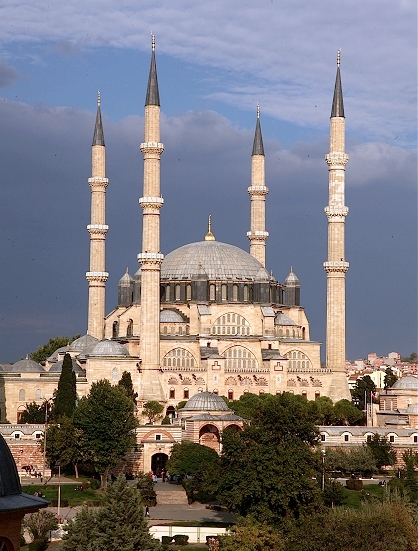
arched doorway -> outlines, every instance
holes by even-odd
[[[168,455],[164,453],[155,453],[151,458],[151,470],[158,476],[160,476],[163,469],[165,470],[166,463],[168,459]]]
[[[175,407],[173,406],[168,406],[166,411],[166,415],[171,418],[174,419],[175,417]]]
[[[209,424],[202,427],[199,432],[199,443],[213,449],[219,453],[220,449],[220,436],[218,428],[211,424]]]
[[[0,537],[0,551],[14,551],[14,547],[11,541],[8,539],[4,537]]]

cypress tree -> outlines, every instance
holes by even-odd
[[[63,416],[72,417],[74,411],[76,406],[76,377],[72,367],[72,357],[67,353],[64,357],[62,369],[55,398],[54,411],[54,418],[58,419]]]
[[[124,391],[128,398],[132,399],[132,401],[136,407],[138,394],[134,391],[131,373],[125,370],[122,374],[121,378],[118,382],[117,387]]]

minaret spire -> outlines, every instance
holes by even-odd
[[[160,141],[160,107],[155,56],[155,38],[152,34],[151,44],[152,48],[150,69],[145,107],[144,132],[144,142],[139,146],[144,158],[144,172],[143,195],[139,200],[143,213],[142,252],[137,256],[141,266],[141,298],[140,341],[141,375],[139,393],[139,400],[144,401],[153,400],[164,401],[165,397],[159,380],[160,366],[160,324],[159,320],[160,312],[160,272],[161,264],[164,258],[160,251],[160,210],[164,202],[161,196],[160,187],[160,158],[165,146]]]
[[[88,181],[91,191],[91,222],[87,227],[90,237],[90,269],[85,275],[89,283],[88,314],[88,334],[101,340],[104,336],[105,296],[105,285],[109,274],[105,270],[105,239],[108,227],[105,223],[105,196],[108,183],[105,167],[105,145],[100,106],[100,92],[98,92],[97,110],[92,145],[92,176]]]
[[[345,152],[345,123],[340,71],[340,51],[337,57],[337,73],[330,122],[330,152],[325,157],[329,170],[329,203],[325,210],[328,221],[328,259],[324,264],[324,268],[327,274],[327,315],[326,338],[326,366],[333,373],[330,391],[330,397],[335,401],[345,398],[350,400],[350,395],[345,370],[346,354],[345,315],[345,275],[350,265],[345,259],[345,219],[348,213],[348,209],[345,205],[345,166],[348,161],[348,156]]]
[[[252,154],[252,159],[251,186],[247,189],[251,199],[251,230],[247,232],[247,236],[250,241],[250,254],[254,257],[265,267],[266,263],[265,257],[266,241],[269,235],[265,228],[265,198],[269,190],[265,185],[265,160],[260,121],[260,107],[257,103],[257,115],[255,133]]]

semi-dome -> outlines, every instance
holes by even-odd
[[[89,346],[94,343],[99,343],[98,339],[90,335],[87,334],[75,340],[70,344],[69,349],[71,351],[81,352]]]
[[[210,392],[202,392],[193,396],[187,401],[185,405],[182,409],[182,411],[228,411],[230,410],[224,400],[219,396]]]
[[[161,279],[165,280],[178,279],[194,279],[197,273],[205,272],[210,280],[218,279],[223,280],[242,280],[269,281],[269,274],[255,258],[248,253],[235,246],[215,241],[202,241],[182,246],[166,255],[162,263],[161,272]]]
[[[129,356],[129,352],[124,346],[119,343],[115,341],[107,340],[102,340],[92,349],[89,355],[92,356]]]
[[[38,363],[27,358],[17,362],[12,365],[11,372],[14,373],[40,373],[45,371],[43,367]]]
[[[417,390],[418,392],[418,378],[416,378],[411,376],[407,376],[399,379],[395,382],[391,388],[391,389],[406,390]]]
[[[174,310],[168,309],[163,309],[160,313],[160,322],[165,323],[184,323],[185,320],[183,318],[180,313]]]
[[[49,373],[60,373],[62,372],[63,360],[60,360],[52,365],[50,369],[49,368]],[[81,367],[80,367],[74,359],[72,359],[72,370],[76,373],[84,372],[83,371]]]
[[[292,325],[292,326],[297,325],[293,320],[284,314],[280,312],[278,312],[275,317],[275,325],[283,325],[287,326]]]

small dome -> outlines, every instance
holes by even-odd
[[[64,353],[68,351],[70,347],[68,346],[70,345],[66,345],[66,346],[58,348],[58,349],[53,352],[53,353],[47,360],[51,362],[57,361],[58,357],[58,356],[60,353]]]
[[[61,360],[53,364],[49,370],[49,373],[60,373],[62,372],[63,360]],[[72,368],[73,372],[78,373],[83,372],[82,368],[80,367],[74,359],[72,359]]]
[[[162,263],[161,270],[161,279],[165,280],[178,279],[192,279],[199,273],[205,272],[210,280],[218,279],[223,280],[233,279],[244,280],[269,281],[269,274],[253,256],[237,247],[216,241],[202,241],[183,246],[167,254]]]
[[[130,286],[134,280],[133,279],[130,275],[128,271],[128,268],[126,268],[126,271],[124,275],[120,278],[119,282],[119,286]]]
[[[71,351],[81,352],[82,351],[89,346],[94,343],[99,343],[98,339],[94,337],[87,334],[77,339],[70,344],[69,349]]]
[[[115,341],[107,340],[102,340],[92,349],[89,355],[92,356],[129,356],[128,350],[124,346],[119,343]]]
[[[297,325],[292,319],[280,312],[278,312],[275,317],[275,325],[295,326]]]
[[[293,269],[291,266],[290,271],[284,283],[287,286],[300,286],[300,282],[298,278],[294,272],[293,273]]]
[[[14,373],[40,373],[45,371],[43,367],[38,363],[27,358],[17,362],[12,365],[11,372]]]
[[[160,322],[169,323],[175,323],[184,322],[185,321],[181,315],[177,312],[173,310],[167,309],[165,309],[160,312]]]
[[[416,378],[411,376],[407,376],[399,379],[395,382],[391,388],[391,389],[406,390],[417,390],[418,392],[418,378]]]
[[[185,405],[182,409],[182,411],[228,411],[230,410],[224,400],[219,396],[210,392],[202,392],[193,396],[187,401]]]
[[[406,411],[409,414],[418,415],[418,403],[414,404],[407,405],[409,406],[408,407]]]

